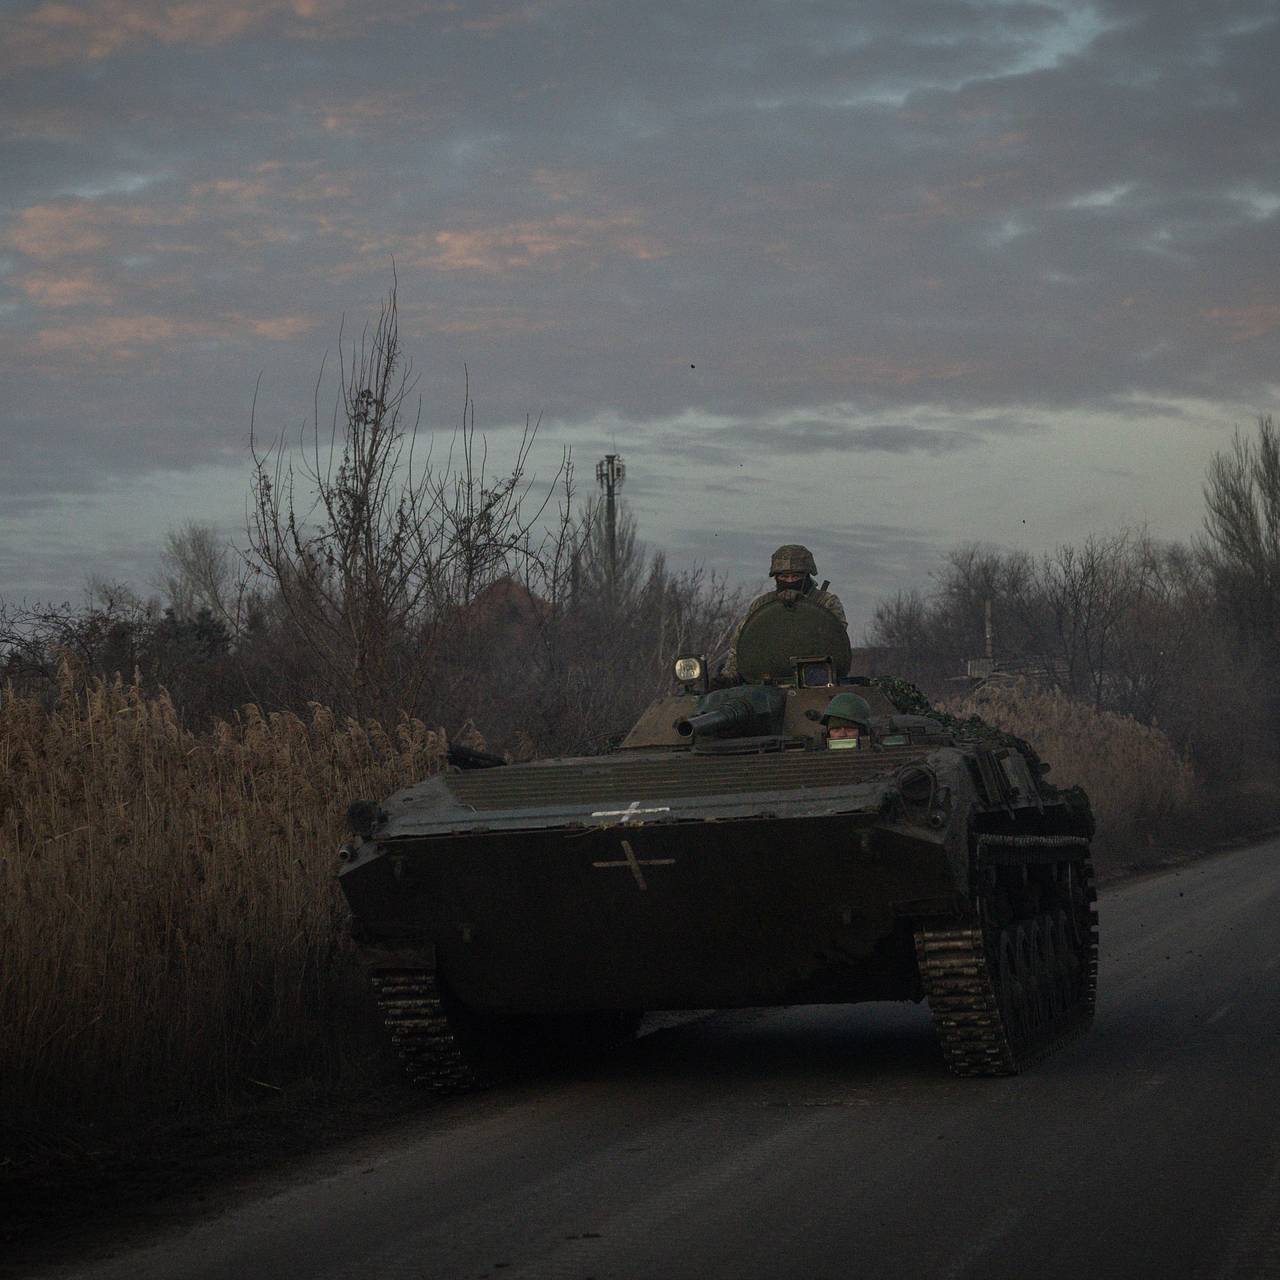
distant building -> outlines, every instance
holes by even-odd
[[[552,606],[548,601],[532,592],[522,583],[506,575],[482,589],[471,602],[458,611],[458,619],[465,627],[508,632],[532,630],[544,623],[550,615]]]

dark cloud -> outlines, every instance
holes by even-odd
[[[312,383],[344,313],[358,326],[398,269],[405,342],[417,360],[429,426],[453,423],[466,362],[483,422],[493,430],[540,412],[581,441],[601,418],[711,477],[736,453],[767,462],[790,451],[925,463],[1027,435],[1060,410],[1173,416],[1180,402],[1271,404],[1280,327],[1273,272],[1280,240],[1280,101],[1269,87],[1280,44],[1280,21],[1270,0],[1171,5],[1162,0],[1026,3],[971,0],[593,5],[575,1],[464,6],[270,0],[173,7],[158,0],[89,0],[59,24],[36,2],[10,6],[7,72],[0,84],[0,375],[10,393],[0,411],[0,511],[28,510],[38,493],[92,491],[102,478],[225,460],[244,448],[249,396],[263,373],[265,426],[294,427],[312,412]],[[682,435],[668,426],[685,415],[704,425]]]

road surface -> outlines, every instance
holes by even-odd
[[[570,1280],[761,1280],[881,1277],[1206,1277],[1280,1277],[1280,840],[1113,889],[1100,902],[1102,953],[1098,1018],[1090,1035],[1020,1078],[955,1080],[944,1069],[924,1007],[873,1006],[732,1012],[695,1018],[645,1036],[617,1059],[574,1076],[543,1079],[441,1104],[394,1135],[331,1153],[236,1206],[143,1248],[44,1273],[107,1280],[241,1280],[246,1277],[382,1280],[543,1277]]]

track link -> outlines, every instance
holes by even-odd
[[[369,974],[392,1043],[402,1060],[409,1080],[415,1085],[441,1093],[460,1093],[482,1088],[540,1066],[586,1060],[633,1037],[643,1016],[637,1012],[607,1011],[584,1014],[550,1015],[483,1015],[466,1007],[449,989],[434,967],[377,965]]]
[[[389,968],[372,971],[371,981],[384,1021],[410,1081],[417,1086],[443,1093],[463,1092],[482,1087],[487,1081],[472,1063],[450,1021],[434,970],[427,968]]]
[[[1015,1075],[1083,1032],[1092,1020],[1096,1000],[1098,933],[1092,868],[1086,857],[1067,863],[1065,900],[1049,903],[1049,909],[1019,917],[1000,927],[992,923],[985,904],[980,902],[978,921],[924,921],[915,929],[915,949],[920,975],[947,1065],[957,1076]]]

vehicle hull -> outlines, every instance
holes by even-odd
[[[873,813],[847,813],[803,818],[624,823],[575,830],[551,829],[395,839],[362,849],[342,872],[342,883],[368,944],[427,944],[458,996],[470,1007],[496,1013],[540,1013],[608,1008],[675,1009],[919,997],[909,922],[922,916],[963,914],[967,891],[943,831],[922,831],[886,823]]]
[[[353,932],[393,1042],[413,1080],[440,1089],[467,1088],[537,1060],[546,1047],[573,1054],[597,1051],[634,1032],[640,1011],[928,998],[948,1066],[961,1075],[1017,1072],[1089,1024],[1096,989],[1097,929],[1088,846],[1094,825],[1083,793],[1046,786],[1034,755],[1016,740],[964,735],[937,719],[906,714],[883,719],[869,747],[834,750],[820,734],[827,689],[795,688],[778,697],[782,731],[682,742],[679,727],[697,701],[681,694],[652,705],[621,751],[598,757],[452,769],[352,811],[356,840],[344,847],[341,883],[352,911]]]

